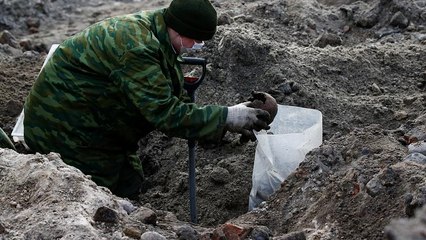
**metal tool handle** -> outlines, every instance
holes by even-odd
[[[206,72],[206,67],[207,63],[206,59],[202,58],[194,57],[183,57],[183,61],[182,64],[193,65],[197,65],[202,66],[202,72],[201,76],[196,79],[190,79],[185,80],[184,84],[184,88],[188,93],[191,98],[192,101],[194,101],[194,95],[195,91],[199,86],[202,82],[205,76]]]
[[[196,224],[197,222],[196,194],[196,187],[195,164],[195,151],[196,143],[194,139],[188,139],[189,157],[188,161],[189,181],[189,192],[190,208],[190,212],[191,222]],[[198,65],[202,66],[202,73],[200,77],[196,78],[185,78],[184,84],[184,88],[188,93],[193,103],[195,100],[195,91],[199,86],[202,82],[205,76],[206,70],[206,65],[207,61],[203,58],[191,57],[183,57],[183,61],[182,64],[194,65]]]

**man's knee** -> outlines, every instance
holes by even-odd
[[[129,165],[125,164],[126,165],[121,169],[119,178],[116,187],[112,192],[118,196],[122,197],[126,197],[130,199],[138,199],[140,192],[141,194],[142,187],[144,180],[143,173],[140,171],[138,171],[133,168]]]

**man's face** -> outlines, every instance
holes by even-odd
[[[185,48],[193,48],[195,44],[196,48],[200,48],[197,46],[201,46],[204,45],[204,41],[198,40],[197,40],[180,35],[179,35],[181,39],[181,46]]]
[[[204,44],[204,41],[194,39],[184,36],[181,35],[172,29],[170,29],[169,32],[169,36],[174,49],[179,54],[184,53],[181,51],[185,51],[187,49],[201,49]]]

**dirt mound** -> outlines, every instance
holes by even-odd
[[[149,208],[114,196],[108,189],[98,186],[79,170],[63,163],[59,155],[53,153],[46,155],[21,155],[12,150],[0,149],[0,189],[2,193],[0,200],[0,239],[122,239],[141,238],[142,233],[152,231],[168,239],[175,239],[186,231],[191,233],[192,238],[204,234],[210,230],[198,227],[197,230],[178,220],[172,213],[159,210],[155,212]],[[161,226],[167,222],[167,227]],[[157,226],[158,220],[161,224]]]
[[[219,14],[218,32],[200,55],[208,60],[207,75],[196,96],[196,103],[232,105],[247,100],[252,90],[269,92],[280,104],[318,109],[323,113],[324,144],[310,152],[299,168],[282,183],[282,188],[252,212],[247,213],[251,179],[256,143],[238,144],[239,135],[227,134],[221,144],[199,143],[196,152],[197,202],[198,220],[202,227],[185,227],[174,216],[183,221],[189,221],[187,142],[154,132],[140,141],[139,153],[147,179],[141,201],[133,206],[145,205],[157,214],[156,226],[138,222],[117,203],[122,201],[94,184],[77,170],[65,165],[54,155],[19,155],[0,149],[2,192],[8,193],[1,198],[0,237],[21,237],[38,236],[46,238],[64,236],[74,240],[83,235],[72,236],[74,227],[82,227],[82,234],[96,238],[127,238],[132,231],[138,239],[143,232],[155,231],[170,239],[176,239],[193,230],[198,232],[191,237],[212,234],[213,229],[228,221],[251,231],[251,238],[275,236],[279,239],[381,239],[414,239],[424,233],[425,210],[419,211],[426,201],[425,147],[426,135],[426,0],[398,1],[389,0],[363,1],[341,0],[233,1],[215,0],[214,4]],[[169,1],[84,2],[74,1],[16,1],[0,2],[0,29],[8,29],[18,42],[27,39],[47,46],[60,41],[91,23],[108,16],[166,5]],[[44,51],[27,51],[22,45],[0,44],[0,105],[0,126],[9,134],[45,56]],[[101,216],[117,216],[117,223],[98,223],[93,219],[98,208]],[[39,20],[38,30],[28,28],[27,20],[34,18]],[[75,212],[75,216],[65,215],[71,210],[61,209],[66,204]],[[70,220],[61,225],[47,219]],[[13,169],[23,176],[11,174]],[[39,180],[29,176],[32,171]],[[74,189],[68,193],[62,189]]]

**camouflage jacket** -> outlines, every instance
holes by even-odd
[[[40,73],[26,100],[25,107],[24,133],[26,144],[35,151],[46,153],[52,151],[59,152],[64,158],[88,158],[92,155],[103,156],[108,159],[113,158],[114,154],[135,153],[138,140],[152,130],[157,129],[169,135],[189,139],[219,139],[223,134],[227,111],[227,107],[211,105],[199,106],[185,101],[189,99],[183,87],[183,76],[178,57],[174,52],[169,38],[163,16],[163,9],[109,18],[93,25],[63,42],[54,53]]]

